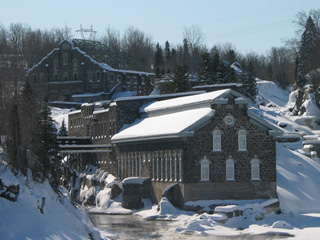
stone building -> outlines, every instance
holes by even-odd
[[[99,63],[78,48],[73,46],[72,42],[65,40],[60,43],[59,48],[54,49],[37,64],[28,71],[27,77],[30,81],[35,92],[43,96],[47,96],[50,101],[63,100],[71,101],[73,95],[86,94],[82,96],[82,100],[86,102],[86,97],[91,101],[104,100],[109,99],[114,92],[121,91],[139,91],[144,85],[147,79],[153,76],[153,73],[140,72],[136,71],[115,69],[105,63]]]
[[[111,103],[106,109],[90,104],[83,105],[81,109],[69,115],[69,135],[81,137],[90,136],[93,143],[98,145],[105,144],[108,152],[98,154],[95,160],[96,164],[121,179],[134,176],[151,178],[156,199],[160,201],[163,190],[168,186],[178,182],[185,202],[206,199],[266,199],[276,197],[276,154],[275,139],[283,133],[276,127],[257,116],[247,109],[248,99],[234,90],[226,89],[207,93],[199,93],[195,92],[191,95],[164,95],[156,99],[151,97],[140,97],[125,99],[119,99]]]

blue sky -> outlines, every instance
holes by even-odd
[[[133,26],[151,36],[155,42],[162,44],[167,40],[173,45],[182,43],[182,35],[184,27],[194,25],[199,26],[205,35],[205,43],[210,48],[216,44],[228,42],[233,44],[239,52],[246,53],[253,51],[263,54],[273,46],[283,46],[283,39],[294,37],[295,26],[293,22],[297,13],[301,11],[309,12],[310,9],[320,9],[320,0],[314,0],[195,0],[164,0],[160,1],[144,0],[69,0],[65,1],[61,0],[48,1],[44,0],[0,0],[0,23],[8,27],[10,23],[18,23],[29,24],[32,28],[49,29],[56,27],[61,28],[65,26],[72,28],[75,37],[81,37],[75,31],[79,29],[81,23],[84,29],[92,27],[98,32],[98,36],[104,34],[107,26],[112,27],[122,33],[128,26]]]

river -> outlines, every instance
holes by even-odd
[[[247,235],[243,235],[235,237],[222,237],[197,235],[177,234],[171,233],[168,229],[176,227],[176,226],[174,221],[163,221],[145,220],[138,216],[134,215],[117,215],[95,214],[90,215],[91,220],[96,227],[106,230],[116,235],[115,239],[131,240],[142,239],[168,239],[172,240],[183,239],[189,240],[193,239],[220,240],[229,240],[233,239],[252,240],[256,240],[277,239],[286,238],[289,236],[279,236],[261,235],[257,236]]]

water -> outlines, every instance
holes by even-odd
[[[212,236],[194,235],[178,234],[174,234],[169,231],[168,230],[177,226],[175,221],[163,221],[145,220],[138,216],[134,215],[115,215],[95,214],[91,214],[90,217],[94,225],[100,229],[104,229],[116,235],[115,239],[135,240],[138,239],[168,239],[172,240],[181,239],[192,240],[196,239],[217,240],[233,240],[237,239],[246,240],[264,240],[286,238],[290,236],[279,236],[261,235],[257,236],[243,235],[235,237],[218,237]]]

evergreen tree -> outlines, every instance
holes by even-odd
[[[297,64],[296,69],[296,82],[297,86],[300,90],[303,89],[306,84],[306,78],[304,70],[303,65],[302,63],[299,63],[299,59],[296,63]]]
[[[320,35],[314,23],[314,22],[310,15],[306,23],[305,29],[301,37],[300,43],[299,56],[299,60],[302,65],[304,72],[308,72],[320,66],[314,65],[318,63],[317,59],[318,57],[317,44],[319,41],[319,35]]]
[[[184,65],[176,65],[173,70],[173,81],[175,85],[175,92],[185,92],[189,90],[188,79],[188,73],[187,75],[188,70],[188,66]]]
[[[14,174],[16,175],[19,171],[21,167],[20,160],[21,162],[21,146],[20,139],[21,141],[20,127],[18,113],[18,105],[14,104],[11,111],[10,116],[10,118],[8,126],[8,135],[6,139],[6,145],[8,153],[9,161],[9,165]]]
[[[34,122],[36,118],[38,111],[38,105],[35,98],[34,94],[29,81],[27,80],[24,85],[20,95],[20,103],[19,114],[21,126],[21,136],[22,166],[21,171],[26,174],[28,166],[28,152],[31,148],[32,136],[35,130],[34,127]]]
[[[156,77],[160,78],[161,76],[161,70],[163,67],[164,62],[163,59],[163,51],[159,43],[157,43],[156,46],[155,57],[154,61],[155,71]]]
[[[210,53],[206,52],[202,55],[202,61],[200,69],[198,75],[199,73],[199,76],[201,83],[206,85],[211,83],[213,77],[212,74],[211,66],[212,66]]]
[[[182,60],[182,65],[189,66],[190,62],[190,54],[189,45],[187,39],[183,39],[183,45]]]
[[[58,133],[58,136],[68,136],[68,132],[65,124],[65,120],[63,119],[61,126]]]
[[[255,71],[253,67],[252,62],[249,62],[248,67],[244,66],[242,71],[240,75],[241,82],[244,88],[244,94],[248,97],[253,101],[255,101],[255,97],[257,93],[255,74]]]
[[[59,147],[57,139],[56,128],[54,124],[54,121],[51,116],[51,111],[48,105],[47,99],[42,104],[40,112],[35,123],[36,127],[36,131],[33,138],[33,145],[32,149],[35,157],[34,162],[31,169],[33,174],[34,179],[37,181],[42,182],[46,179],[48,179],[52,187],[56,189],[58,182],[58,177],[60,170],[60,161],[61,159],[58,154],[59,152]]]
[[[212,79],[210,83],[211,84],[216,84],[220,83],[219,80],[220,71],[219,73],[221,61],[220,59],[220,55],[219,52],[215,46],[212,50],[213,55],[212,64],[212,68],[211,66],[212,72]]]
[[[169,72],[170,67],[171,63],[171,56],[170,45],[168,41],[166,41],[165,44],[164,52],[164,56],[165,68],[166,72]]]

